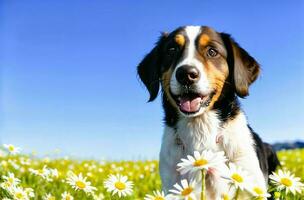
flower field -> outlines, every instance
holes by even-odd
[[[139,199],[158,199],[152,196],[165,196],[160,192],[152,192],[161,189],[161,185],[160,178],[158,174],[158,162],[153,160],[147,161],[131,161],[109,162],[102,160],[75,160],[68,158],[57,158],[53,156],[42,158],[37,157],[34,155],[22,155],[17,148],[13,146],[7,146],[0,150],[0,199],[46,199],[50,200],[59,199],[64,199],[68,200],[77,199],[130,199],[134,200]],[[278,153],[284,169],[301,178],[302,184],[304,180],[304,149],[294,150],[282,151]],[[288,195],[279,199],[304,199],[304,194],[302,190],[302,193],[297,192],[296,195]],[[279,197],[281,193],[275,192],[276,196]],[[277,190],[273,184],[274,190]]]

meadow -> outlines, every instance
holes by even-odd
[[[24,155],[20,153],[16,154],[11,154],[2,149],[0,152],[0,199],[46,199],[50,200],[59,199],[65,199],[69,200],[74,199],[130,199],[134,200],[139,199],[144,199],[146,194],[152,194],[152,191],[161,190],[161,183],[158,171],[158,161],[154,160],[138,161],[127,161],[111,162],[103,160],[77,160],[67,157],[61,158],[54,156],[40,158],[33,154],[29,155]],[[279,157],[282,164],[282,168],[287,169],[301,179],[302,184],[304,180],[304,149],[282,151],[278,152]],[[129,181],[133,182],[133,188],[129,195],[120,198],[117,194],[113,195],[105,189],[104,182],[112,174],[114,175],[119,174],[127,176]],[[76,180],[74,186],[68,177],[78,177],[81,172],[83,182],[89,186],[94,187],[87,190],[82,190],[82,185]],[[13,197],[9,190],[10,184],[16,184],[20,190],[20,194]],[[304,199],[304,194],[303,192],[295,197],[285,197],[285,199]],[[280,194],[276,193],[277,197]]]

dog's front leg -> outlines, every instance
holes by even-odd
[[[241,113],[232,121],[222,128],[222,138],[219,143],[223,145],[223,148],[227,157],[228,157],[229,161],[239,166],[249,174],[252,180],[251,183],[257,186],[261,187],[266,190],[266,182],[264,176],[260,167],[259,162],[255,148],[255,144],[252,135],[251,131],[248,127],[245,115]]]
[[[177,169],[177,165],[180,161],[183,155],[183,145],[179,143],[178,142],[176,136],[175,130],[169,127],[166,127],[165,130],[162,141],[161,149],[160,154],[160,162],[159,164],[160,174],[162,182],[162,187],[165,193],[166,193],[171,189],[172,189],[174,184],[180,181],[181,177],[179,173],[176,169]]]

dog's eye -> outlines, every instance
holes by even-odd
[[[168,54],[170,54],[170,55],[175,53],[177,50],[177,48],[175,47],[169,47],[168,50]]]
[[[214,48],[213,47],[209,47],[207,51],[207,55],[210,57],[216,57],[218,55],[218,51]]]

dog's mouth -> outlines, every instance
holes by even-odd
[[[207,107],[209,104],[213,95],[213,93],[206,95],[199,94],[199,93],[190,92],[188,93],[184,93],[180,95],[172,95],[180,111],[185,114],[190,115],[199,112],[202,107]]]

